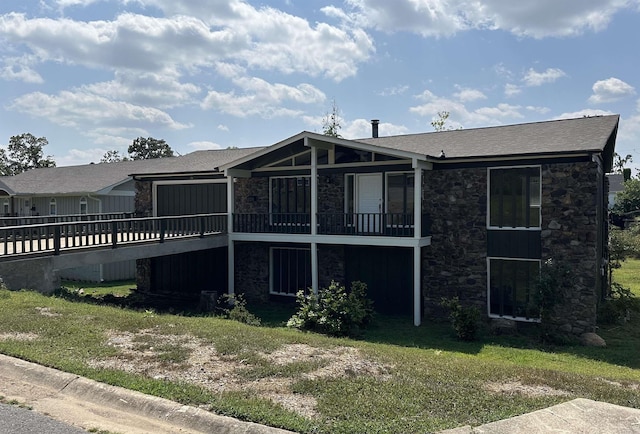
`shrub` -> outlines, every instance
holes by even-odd
[[[304,330],[314,331],[334,336],[356,336],[371,321],[373,314],[373,302],[366,297],[367,284],[357,281],[352,282],[351,290],[347,292],[346,287],[332,280],[328,288],[320,289],[317,295],[313,293],[306,294],[301,290],[297,294],[298,311],[287,321],[287,326]]]
[[[441,305],[449,310],[449,317],[458,339],[465,341],[473,341],[477,339],[480,326],[480,312],[477,307],[469,306],[462,306],[457,296],[452,298],[442,298]]]
[[[261,320],[247,309],[247,303],[242,293],[233,295],[225,294],[220,297],[219,302],[220,305],[219,310],[224,318],[236,321],[253,326],[261,326]]]
[[[602,324],[618,324],[628,321],[631,312],[640,312],[640,299],[634,296],[630,289],[625,287],[618,283],[613,282],[611,286],[610,296],[600,305],[598,313],[598,321]]]

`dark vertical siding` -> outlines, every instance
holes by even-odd
[[[374,308],[378,313],[396,315],[410,315],[413,311],[413,259],[412,248],[367,247],[351,246],[345,248],[346,266],[346,275],[347,287],[353,281],[361,281],[367,284],[367,294],[374,302]]]
[[[193,214],[226,212],[227,199],[226,195],[227,191],[227,187],[225,183],[210,183],[206,184],[191,184],[157,185],[157,201],[156,205],[158,216],[178,215]]]

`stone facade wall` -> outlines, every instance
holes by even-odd
[[[425,320],[444,316],[445,312],[438,306],[442,297],[458,296],[463,304],[478,306],[485,316],[487,312],[487,233],[486,224],[487,202],[487,168],[437,170],[424,173],[423,209],[431,218],[431,245],[422,250],[422,271]],[[562,294],[549,326],[559,332],[577,334],[593,331],[595,327],[597,302],[597,233],[598,165],[590,162],[576,163],[558,163],[542,165],[542,261],[552,259],[569,267],[572,271],[573,287]]]
[[[321,174],[318,178],[318,213],[326,213],[330,214],[335,213],[344,213],[344,193],[345,189],[344,180],[345,179],[343,174],[331,174],[325,175]]]
[[[135,186],[136,190],[135,194],[134,207],[135,216],[139,217],[152,216],[153,214],[153,206],[152,183],[151,181],[136,181]],[[137,291],[144,292],[151,292],[151,258],[136,259],[136,285]]]
[[[269,300],[269,245],[265,243],[236,242],[234,247],[235,255],[234,259],[235,269],[235,292],[244,294],[247,300],[251,302],[265,302]]]
[[[466,304],[478,306],[482,312],[487,312],[487,267],[486,263],[487,247],[486,213],[487,203],[487,183],[486,168],[473,168],[469,169],[425,171],[423,178],[423,209],[430,217],[431,245],[422,249],[422,274],[425,320],[444,317],[446,313],[439,305],[441,298],[457,296]]]
[[[264,214],[269,213],[269,178],[264,177],[258,178],[240,178],[236,179],[234,196],[235,202],[235,213],[251,213]]]
[[[598,167],[596,163],[586,162],[570,164],[547,164],[542,166],[542,260],[552,259],[569,267],[572,272],[571,278],[575,286],[565,294],[560,304],[556,307],[551,325],[562,332],[577,334],[594,331],[596,319],[597,297],[596,283],[598,270],[596,254],[597,250],[597,231]]]
[[[342,245],[319,245],[318,250],[319,288],[327,288],[333,280],[348,287],[351,285],[345,281],[346,277],[345,266],[345,247]]]
[[[151,216],[153,215],[153,206],[152,185],[152,181],[136,181],[135,185],[136,191],[135,193],[134,208],[135,215],[140,217]]]

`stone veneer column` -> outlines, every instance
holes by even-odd
[[[486,211],[487,205],[487,168],[471,168],[450,170],[432,170],[424,173],[423,208],[430,218],[431,245],[422,249],[422,280],[424,307],[424,321],[428,322],[434,318],[444,318],[447,314],[440,304],[441,298],[458,296],[465,305],[476,305],[485,315],[487,311],[487,267],[486,263],[487,251]]]
[[[554,311],[551,326],[559,332],[578,334],[594,331],[596,325],[597,293],[596,289],[597,269],[597,189],[598,169],[597,164],[592,162],[566,164],[547,164],[542,166],[542,260],[552,259],[567,266],[571,270],[573,287],[562,295],[562,300]]]

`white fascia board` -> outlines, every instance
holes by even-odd
[[[344,245],[367,246],[402,247],[422,247],[431,245],[431,237],[423,237],[418,239],[407,237],[357,236],[322,235],[300,234],[266,233],[237,233],[235,232],[229,235],[231,241],[258,242],[283,243],[308,243]]]
[[[252,160],[263,156],[297,141],[305,137],[306,132],[301,132],[282,141],[272,145],[264,148],[256,152],[218,167],[219,170],[226,173],[228,170]]]

